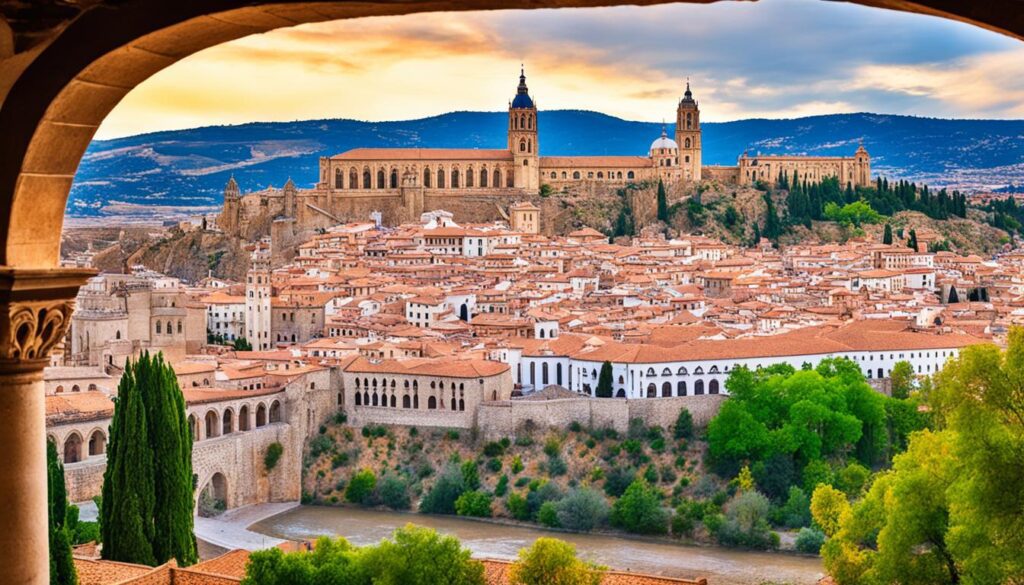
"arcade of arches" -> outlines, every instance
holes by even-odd
[[[30,2],[0,0],[0,169],[0,345],[0,409],[5,422],[0,428],[0,443],[4,444],[8,462],[0,473],[0,561],[7,583],[40,585],[48,583],[44,403],[42,373],[51,349],[64,336],[77,290],[91,274],[88,270],[58,268],[61,229],[67,196],[80,159],[101,121],[133,87],[172,63],[199,50],[240,37],[304,23],[359,17],[450,10],[597,6],[619,4],[612,0],[408,0],[401,2],[263,2],[259,0],[209,0],[205,2],[165,2],[157,0],[97,0],[75,3],[52,0]],[[964,21],[1017,38],[1024,38],[1024,16],[1018,0],[963,1],[959,0],[852,0],[860,4],[933,15]],[[631,4],[657,4],[659,0],[642,0]]]

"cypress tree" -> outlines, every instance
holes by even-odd
[[[761,234],[759,226],[757,222],[753,222],[753,228],[752,243],[751,245],[755,247],[758,246],[761,239]]]
[[[667,223],[669,219],[668,215],[667,196],[664,184],[660,179],[659,181],[657,195],[657,219]]]
[[[78,579],[72,556],[71,538],[65,525],[68,506],[63,466],[58,456],[57,449],[53,441],[47,440],[47,455],[49,551],[50,585],[77,585]]]
[[[118,391],[110,434],[107,469],[104,476],[101,522],[104,559],[153,565],[176,559],[180,565],[190,565],[198,560],[193,524],[192,436],[186,416],[184,399],[172,368],[163,361],[162,354],[152,357],[146,352],[134,363],[127,363]]]
[[[885,224],[883,239],[883,244],[890,245],[893,243],[893,236],[891,224]]]
[[[769,195],[765,193],[764,198],[766,206],[766,214],[764,235],[775,243],[781,234],[781,227],[774,203]]]
[[[911,248],[916,251],[918,250],[918,244],[916,232],[914,229],[910,229],[909,236],[907,246]]]
[[[155,465],[161,472],[155,475],[154,499],[157,504],[154,513],[154,531],[153,552],[159,563],[174,558],[183,566],[194,564],[198,559],[193,524],[192,438],[186,415],[184,399],[173,370],[163,359],[162,353],[151,358],[147,353],[140,360],[136,382],[143,392],[149,426],[148,432]]]
[[[120,382],[111,426],[106,468],[103,481],[100,520],[103,559],[156,566],[152,544],[154,537],[153,513],[154,473],[152,450],[149,442],[146,412],[140,389],[135,382],[136,368],[128,361]]]
[[[613,397],[613,377],[612,366],[609,361],[605,361],[602,365],[599,376],[598,384],[595,392],[597,397],[608,398]]]

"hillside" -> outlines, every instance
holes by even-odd
[[[282,184],[291,176],[300,187],[311,187],[317,175],[317,159],[357,147],[418,147],[503,148],[506,141],[506,114],[501,112],[456,112],[425,119],[390,122],[368,122],[338,119],[220,126],[154,133],[92,143],[83,158],[68,200],[67,213],[80,216],[143,212],[159,204],[163,211],[185,208],[212,208],[220,205],[223,186],[233,174],[245,191]],[[949,120],[863,113],[830,115],[778,120],[757,119],[703,124],[703,163],[731,165],[743,151],[782,154],[849,155],[861,139],[873,157],[873,170],[890,176],[967,189],[1003,187],[1024,182],[1024,121],[990,120]],[[547,155],[645,154],[650,143],[660,132],[661,124],[629,121],[589,111],[561,110],[541,112],[542,152]]]

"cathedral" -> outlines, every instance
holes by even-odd
[[[233,178],[224,192],[224,208],[217,225],[225,232],[244,237],[270,234],[277,239],[355,219],[365,219],[370,211],[380,211],[388,223],[415,220],[424,210],[457,207],[462,199],[471,207],[503,210],[515,201],[536,196],[542,188],[557,190],[577,184],[621,184],[660,180],[668,184],[684,181],[714,180],[743,185],[776,180],[782,173],[791,176],[793,172],[813,183],[834,176],[843,184],[870,185],[870,158],[862,145],[852,157],[741,156],[736,166],[701,166],[702,137],[699,106],[688,83],[677,105],[673,138],[664,130],[651,144],[646,156],[541,156],[538,109],[527,87],[525,72],[521,71],[517,90],[508,107],[506,148],[497,149],[397,148],[357,148],[319,160],[319,177],[314,189],[298,189],[290,179],[282,190],[270,189],[243,196]]]

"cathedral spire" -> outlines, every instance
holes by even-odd
[[[511,107],[514,108],[534,108],[534,103],[532,99],[529,95],[528,88],[526,82],[525,69],[521,64],[521,73],[519,79],[519,83],[516,95],[512,102]]]

